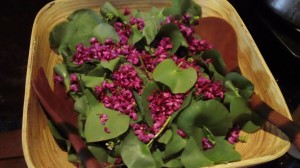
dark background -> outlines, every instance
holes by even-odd
[[[5,0],[0,2],[0,80],[0,132],[21,129],[26,71],[29,48],[32,25],[35,17],[38,12],[44,5],[51,1],[45,0],[36,1],[32,0]],[[297,34],[291,26],[272,13],[269,9],[265,7],[262,0],[228,0],[236,9],[242,18],[254,39],[282,91],[291,112],[295,111],[300,101],[300,59],[294,56],[278,39],[275,32],[283,34],[286,38],[291,38],[292,41],[296,39],[300,40],[299,31]],[[298,162],[287,154],[282,157],[272,162],[259,166],[260,167],[288,167],[286,168],[300,167]]]

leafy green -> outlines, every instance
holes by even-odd
[[[153,168],[157,167],[156,164],[156,162],[150,150],[147,145],[140,141],[137,137],[133,132],[129,132],[129,133],[125,138],[122,144],[121,149],[121,156],[123,161],[126,165],[129,168]]]
[[[236,150],[235,152],[234,146],[230,144],[226,139],[225,141],[225,137],[217,137],[216,140],[215,146],[211,149],[209,149],[203,152],[204,156],[208,158],[209,160],[213,161],[214,164],[227,163],[232,161],[236,161],[241,160],[241,156]]]
[[[230,72],[232,73],[228,73],[225,77],[225,84],[226,88],[233,91],[237,94],[242,96],[246,99],[249,99],[252,95],[254,91],[254,86],[251,81],[250,81],[246,78],[240,74],[239,74],[235,72]],[[226,82],[229,81],[231,82]]]
[[[111,39],[114,42],[119,42],[119,40],[120,40],[118,35],[114,28],[114,27],[109,24],[105,23],[102,23],[98,24],[98,25],[94,27],[93,32],[94,37],[95,37],[100,41],[98,42],[104,43],[107,39]]]
[[[50,33],[50,44],[52,49],[57,51],[60,53],[62,53],[67,50],[71,50],[71,54],[75,52],[75,47],[76,45],[81,43],[88,46],[90,38],[95,37],[101,36],[100,32],[94,31],[95,27],[101,23],[105,22],[101,16],[92,10],[90,9],[83,9],[81,10],[76,11],[68,17],[68,21],[57,25]]]
[[[179,129],[183,130],[186,134],[190,136],[194,127],[202,127],[203,125],[207,127],[214,135],[226,135],[228,131],[232,126],[233,125],[228,111],[226,107],[221,103],[218,101],[211,99],[213,100],[204,101],[200,100],[193,103],[185,109],[178,115],[177,124]]]
[[[192,136],[187,142],[186,147],[182,153],[181,156],[181,161],[185,168],[195,168],[209,166],[213,165],[213,162],[206,157],[201,150],[197,144],[195,139]]]
[[[122,134],[126,132],[128,130],[130,119],[128,116],[117,111],[112,110],[105,107],[102,103],[98,103],[97,101],[89,91],[86,91],[85,94],[87,97],[89,104],[89,108],[87,114],[87,119],[85,125],[84,134],[87,142],[95,142],[107,140],[117,137]],[[100,120],[100,116],[105,113],[108,117],[108,119],[104,125],[103,125]],[[108,133],[106,130],[107,128],[109,131]],[[119,124],[114,124],[117,123]]]
[[[166,148],[163,154],[164,159],[167,159],[181,151],[185,148],[186,144],[186,142],[187,140],[183,138],[179,135],[177,133],[177,129],[175,125],[172,125],[172,137],[169,143],[166,144]]]
[[[226,75],[226,65],[220,52],[216,50],[215,50],[211,49],[213,50],[209,50],[205,51],[202,55],[202,57],[205,61],[207,59],[211,59],[212,61],[212,63],[214,67],[217,72],[224,76]]]
[[[173,60],[169,59],[165,59],[165,60],[158,64],[154,70],[153,75],[154,80],[158,82],[160,82],[168,86],[172,92],[172,93],[176,94],[177,93],[184,93],[191,89],[194,85],[197,79],[197,73],[195,69],[193,68],[180,69],[175,63]]]
[[[147,100],[150,95],[159,90],[159,88],[157,84],[155,82],[151,81],[152,82],[147,82],[147,84],[145,86],[141,95],[141,100],[142,106],[144,110],[144,114],[143,114],[145,118],[146,123],[150,126],[154,125],[153,124],[153,122],[151,114],[149,107],[149,103],[150,104],[148,100]]]

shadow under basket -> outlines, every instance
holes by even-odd
[[[65,168],[76,167],[67,161],[67,153],[61,149],[54,139],[48,127],[46,117],[31,87],[31,81],[36,75],[39,67],[43,67],[51,86],[53,86],[53,68],[56,63],[61,62],[61,58],[50,49],[49,38],[49,34],[55,25],[65,20],[73,11],[83,8],[91,8],[97,10],[106,1],[100,0],[87,0],[83,1],[65,0],[58,0],[49,3],[41,9],[35,19],[32,32],[26,79],[22,133],[22,142],[25,159],[29,168],[46,168],[54,167]],[[194,1],[202,7],[203,17],[209,16],[213,16],[225,19],[233,26],[237,34],[238,42],[238,57],[241,73],[255,84],[255,92],[259,94],[268,105],[285,116],[291,119],[290,113],[282,94],[276,82],[248,30],[234,8],[225,0],[196,0]],[[248,136],[248,143],[238,143],[236,146],[237,151],[242,155],[242,160],[226,164],[216,165],[211,167],[243,167],[255,165],[273,160],[283,155],[290,148],[290,143],[285,135],[277,128],[266,122],[263,126],[261,130],[253,134],[241,133]],[[120,9],[128,8],[130,9],[149,10],[153,6],[160,7],[170,6],[171,2],[166,0],[151,0],[153,1],[141,0],[137,1],[131,0],[113,0],[110,2]]]

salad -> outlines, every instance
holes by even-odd
[[[254,90],[253,84],[239,73],[233,72],[227,73],[221,53],[213,48],[213,44],[195,34],[194,29],[201,17],[201,7],[190,0],[173,0],[172,6],[159,9],[154,7],[147,12],[143,11],[126,9],[118,10],[109,2],[104,3],[98,12],[91,9],[82,9],[74,12],[63,22],[55,26],[51,32],[49,37],[51,48],[63,58],[62,62],[53,67],[56,74],[54,81],[63,83],[68,93],[75,101],[74,109],[78,115],[78,121],[79,132],[90,150],[104,167],[155,168],[155,167],[190,168],[208,166],[241,160],[241,155],[235,149],[235,143],[247,143],[247,138],[239,135],[241,131],[252,133],[257,131],[260,127],[260,119],[248,106],[248,102]],[[49,123],[54,137],[65,143],[69,161],[80,167],[83,167],[76,154],[70,145],[51,124],[51,120]]]

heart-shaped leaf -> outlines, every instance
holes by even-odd
[[[89,103],[89,107],[87,113],[87,119],[85,125],[84,134],[87,142],[97,142],[107,140],[118,137],[120,135],[124,133],[128,130],[130,120],[129,116],[123,114],[118,111],[116,111],[106,108],[103,104],[98,102],[96,98],[94,97],[90,91],[86,90],[85,93],[87,99]],[[108,119],[104,124],[101,122],[100,117],[102,115],[107,115]],[[119,124],[114,124],[117,123]]]
[[[68,22],[65,22],[58,25],[54,27],[55,28],[51,31],[49,39],[50,39],[51,48],[57,51],[61,54],[65,51],[67,50],[71,50],[70,56],[75,53],[76,47],[77,44],[81,43],[85,45],[89,45],[90,43],[89,42],[90,38],[95,37],[95,36],[97,32],[94,32],[94,28],[99,24],[105,22],[102,17],[94,11],[90,9],[84,9],[76,11],[68,17]]]
[[[241,155],[236,151],[235,152],[234,146],[230,144],[226,139],[225,141],[225,137],[217,137],[216,140],[215,146],[211,149],[207,150],[203,152],[205,156],[216,164],[226,163],[234,161],[237,161],[241,159]]]
[[[232,128],[232,122],[230,118],[229,113],[227,109],[223,104],[216,100],[212,99],[207,101],[203,101],[201,100],[193,103],[180,113],[177,120],[177,124],[179,129],[183,130],[186,134],[190,136],[194,127],[202,127],[203,125],[207,127],[213,134],[217,136],[219,135],[223,135],[225,136],[230,128]]]
[[[166,144],[166,148],[163,154],[165,160],[166,159],[167,159],[181,151],[185,148],[187,140],[183,138],[179,135],[177,133],[177,129],[175,125],[172,125],[172,137],[169,143]]]
[[[162,83],[170,88],[171,92],[175,94],[180,93],[185,93],[193,87],[197,79],[197,73],[195,69],[193,68],[181,69],[177,66],[173,60],[169,59],[165,59],[165,60],[158,64],[154,70],[153,74],[153,78],[154,80]]]
[[[127,131],[127,130],[129,126],[130,119],[128,116],[121,113],[104,107],[104,105],[100,103],[96,106],[91,107],[91,111],[87,118],[84,131],[85,137],[87,142],[97,142],[107,140],[118,137],[120,135]],[[102,115],[106,115],[108,116],[108,120],[103,124],[101,123],[100,116]]]
[[[125,138],[122,144],[121,149],[121,156],[123,161],[126,165],[129,168],[152,168],[156,167],[156,162],[152,155],[150,150],[147,145],[140,141],[137,137],[133,132],[130,132]]]
[[[181,161],[185,168],[195,168],[209,166],[213,165],[213,162],[206,157],[201,150],[197,144],[196,141],[192,136],[187,142],[186,146],[184,150],[181,155]]]

